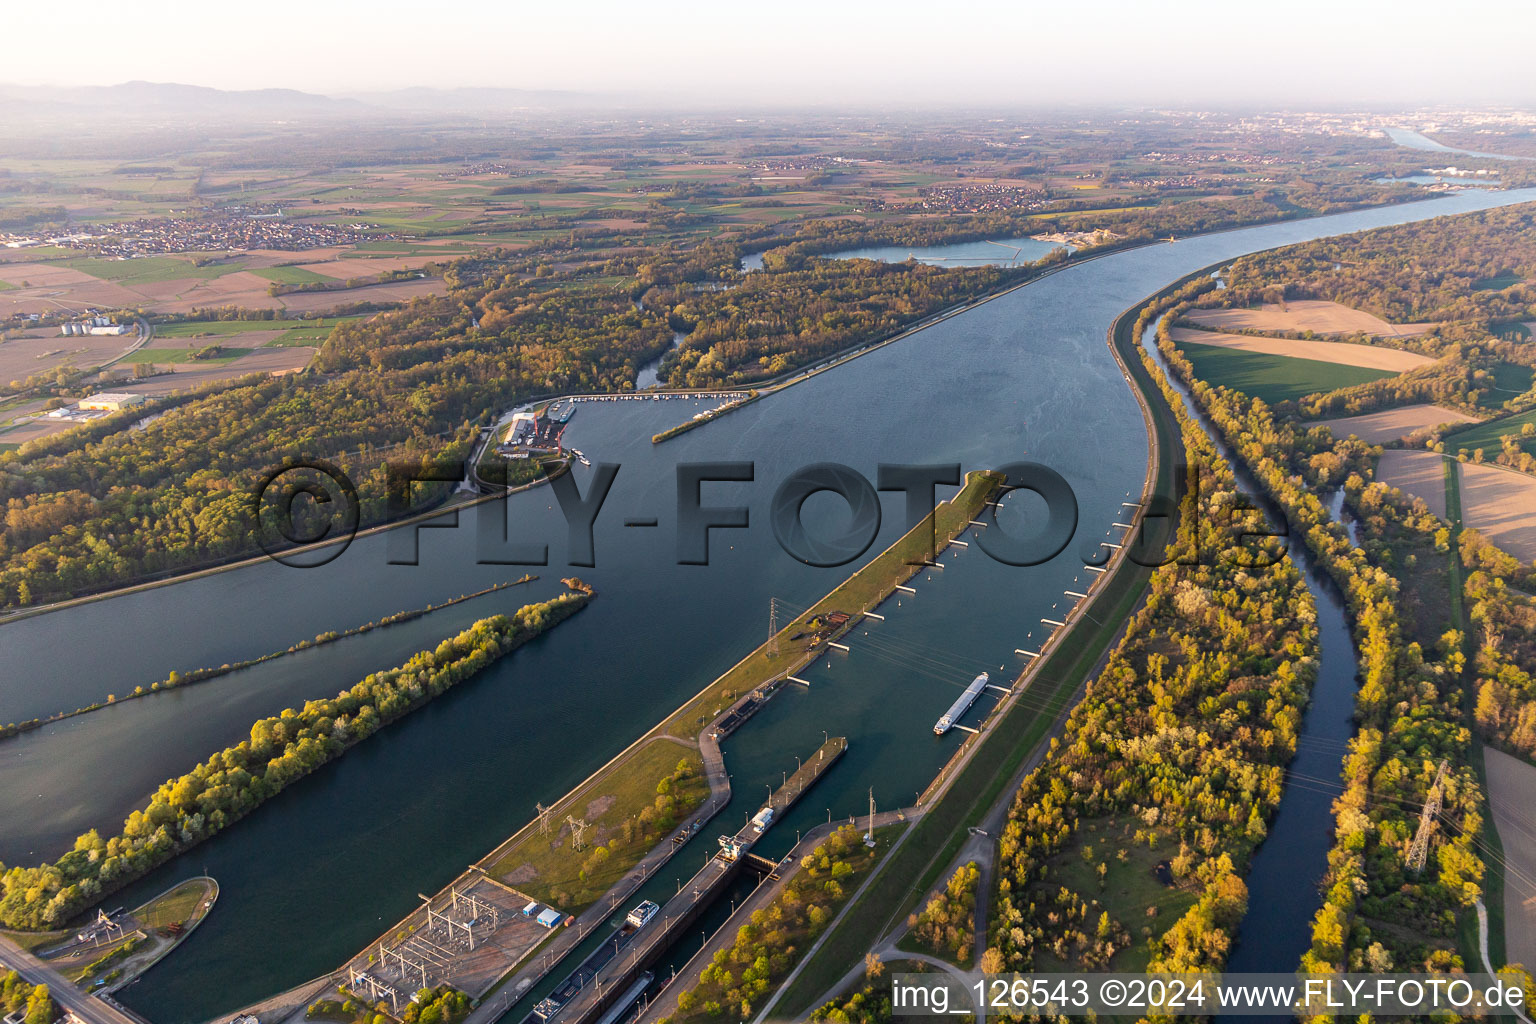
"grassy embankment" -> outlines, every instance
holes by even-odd
[[[708,796],[709,788],[698,747],[662,736],[638,748],[618,767],[554,805],[547,835],[535,827],[526,829],[479,863],[485,871],[539,900],[576,914],[596,901]],[[565,818],[569,814],[587,822],[590,827],[583,836],[584,850],[574,851]],[[630,823],[646,808],[653,808],[654,826],[645,832]],[[665,817],[655,810],[663,779],[672,802]],[[610,851],[601,863],[587,869],[586,865],[599,845]],[[674,779],[680,761],[689,767],[685,778]]]
[[[209,913],[218,894],[218,885],[212,878],[200,876],[179,883],[134,910],[132,916],[140,928],[124,937],[122,941],[76,958],[68,966],[60,965],[60,969],[79,986],[94,989],[107,985],[121,986],[141,975],[171,952]]]
[[[787,623],[777,635],[779,654],[770,654],[766,642],[678,710],[664,725],[662,730],[677,736],[697,737],[703,725],[743,694],[771,680],[795,671],[809,659],[814,644],[812,620],[834,611],[846,612],[855,622],[861,613],[875,607],[923,567],[930,535],[941,550],[978,515],[989,497],[1002,481],[995,472],[970,472],[961,491],[951,500],[939,503],[929,516],[814,605]]]
[[[996,726],[987,732],[967,764],[879,870],[875,878],[828,937],[822,948],[784,993],[776,1011],[798,1017],[808,1013],[824,993],[912,908],[959,852],[968,832],[1007,791],[1027,758],[1047,736],[1136,608],[1153,571],[1126,560],[1100,587],[1091,605],[1092,617],[1085,616],[1044,658],[1031,685],[1032,702],[1014,704]],[[1155,440],[1154,493],[1178,497],[1175,454],[1184,450],[1177,422],[1140,359],[1133,330],[1140,305],[1117,318],[1110,339],[1150,409]],[[1211,268],[1169,285],[1168,292]]]

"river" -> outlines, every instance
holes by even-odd
[[[1507,154],[1499,154],[1475,151],[1447,146],[1418,132],[1401,128],[1387,128],[1385,130],[1391,141],[1400,146],[1419,150],[1443,153],[1450,153],[1499,160],[1530,160],[1536,158]]]
[[[600,594],[583,613],[309,777],[217,838],[162,868],[113,904],[162,890],[173,880],[206,870],[221,881],[221,901],[191,942],[122,995],[159,1024],[202,1020],[331,969],[518,827],[730,665],[767,635],[769,597],[806,607],[850,571],[803,566],[778,549],[766,515],[775,486],[807,463],[841,460],[873,480],[879,462],[958,462],[973,470],[1031,457],[1061,471],[1077,492],[1079,533],[1061,556],[1033,570],[1004,567],[972,545],[914,581],[918,593],[880,609],[889,618],[856,631],[850,652],[808,669],[811,689],[788,689],[725,745],[738,801],[723,817],[732,822],[828,731],[851,737],[850,753],[764,841],[771,856],[809,824],[864,811],[870,786],[881,807],[910,803],[963,737],[933,737],[932,723],[977,671],[1018,672],[1017,647],[1031,647],[1082,571],[1078,555],[1105,537],[1124,497],[1140,490],[1147,466],[1144,421],[1105,343],[1105,329],[1120,310],[1188,272],[1248,252],[1338,233],[1535,199],[1536,193],[1468,191],[1425,202],[1227,232],[1113,254],[1054,274],[655,447],[650,435],[691,415],[691,402],[583,403],[565,437],[594,461],[623,465],[596,527],[596,567],[576,569]],[[234,661],[521,575],[528,567],[477,564],[476,518],[494,506],[459,513],[460,528],[419,531],[419,566],[390,565],[408,531],[365,536],[327,567],[300,571],[269,562],[0,625],[6,652],[0,721],[66,709],[194,668]],[[548,541],[552,562],[538,583],[187,689],[125,703],[0,746],[0,792],[52,794],[29,808],[9,807],[0,860],[32,862],[61,853],[62,833],[89,825],[111,830],[149,789],[302,695],[329,695],[479,616],[547,594],[566,571],[566,530],[549,491],[537,488],[508,499],[513,535]],[[685,461],[754,459],[755,482],[705,484],[705,504],[750,506],[750,529],[712,531],[709,567],[675,564],[675,466]],[[806,520],[814,532],[834,530],[847,514],[829,495],[807,501]],[[870,558],[904,530],[902,496],[890,493]],[[1019,531],[1031,504],[1016,500],[1003,524]],[[657,516],[654,529],[624,527],[626,517]],[[577,467],[574,477],[585,490],[593,470]]]

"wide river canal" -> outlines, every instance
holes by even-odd
[[[968,471],[1033,458],[1064,474],[1081,507],[1077,535],[1059,558],[1030,570],[998,564],[973,544],[913,581],[918,593],[880,609],[887,619],[855,631],[850,652],[807,670],[811,688],[785,691],[725,745],[737,798],[720,823],[739,820],[826,731],[851,737],[850,753],[764,841],[769,855],[788,849],[798,828],[864,811],[869,787],[882,808],[911,803],[964,736],[934,737],[932,723],[978,671],[1012,678],[1023,666],[1013,649],[1033,646],[1084,574],[1079,556],[1094,549],[1145,476],[1147,443],[1141,414],[1104,339],[1117,312],[1189,271],[1252,251],[1389,224],[1533,200],[1536,193],[1475,190],[1420,203],[1190,238],[1108,256],[1056,273],[656,447],[649,437],[696,412],[693,400],[581,404],[566,439],[593,460],[623,465],[596,527],[596,568],[566,569],[566,528],[547,488],[514,495],[506,505],[513,536],[548,543],[551,563],[537,582],[203,684],[122,704],[0,743],[0,860],[14,864],[55,858],[83,828],[110,830],[159,783],[245,733],[254,719],[310,697],[330,694],[483,616],[552,593],[570,570],[593,582],[600,595],[582,614],[307,778],[230,829],[111,900],[121,906],[204,870],[222,883],[219,905],[189,942],[120,997],[159,1024],[201,1021],[332,969],[531,817],[765,638],[770,598],[806,607],[851,571],[805,567],[778,549],[767,515],[774,488],[796,469],[821,461],[845,462],[873,481],[878,463],[960,462]],[[4,651],[0,722],[48,714],[199,667],[232,662],[522,575],[524,567],[477,564],[476,517],[495,505],[459,513],[459,528],[420,531],[418,566],[392,565],[403,530],[361,538],[332,564],[306,571],[265,563],[0,625]],[[676,465],[703,460],[754,460],[756,482],[705,484],[704,504],[750,506],[750,529],[712,531],[709,566],[676,565]],[[902,496],[890,493],[870,558],[904,530]],[[845,515],[839,502],[822,494],[805,506],[811,529],[834,530]],[[1002,524],[1022,532],[1032,504],[1016,495]],[[657,528],[625,528],[625,518],[657,517]]]

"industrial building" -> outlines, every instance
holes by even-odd
[[[143,395],[132,393],[103,392],[93,395],[81,400],[78,405],[79,409],[87,411],[99,411],[116,412],[142,404],[145,400]]]

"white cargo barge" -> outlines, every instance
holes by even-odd
[[[989,682],[989,674],[984,672],[977,676],[934,726],[934,733],[941,736],[951,729],[970,707]]]

